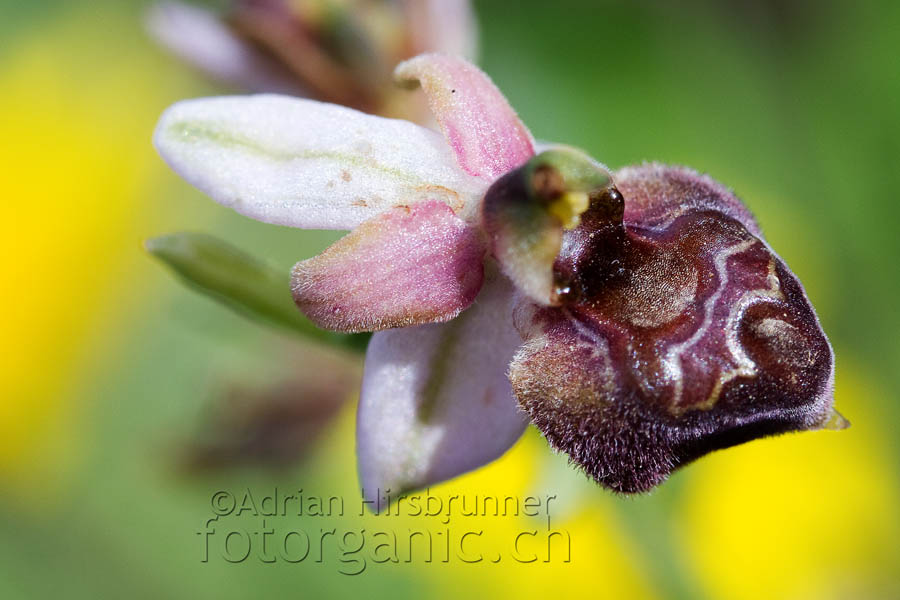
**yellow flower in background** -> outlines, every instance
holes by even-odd
[[[0,405],[0,483],[6,489],[40,491],[62,474],[78,453],[86,424],[74,399],[85,382],[104,375],[98,357],[104,343],[111,345],[122,317],[140,298],[128,289],[136,280],[132,266],[141,258],[138,242],[160,219],[147,209],[147,186],[159,163],[149,148],[148,135],[165,93],[150,54],[132,42],[139,26],[115,14],[105,15],[106,22],[90,21],[82,13],[63,13],[16,38],[17,45],[0,60],[0,127],[5,141],[0,149],[5,199],[14,212],[1,221],[0,258],[6,281],[0,307],[7,347],[0,371],[5,390]]]
[[[536,525],[533,518],[460,517],[450,523],[486,533],[466,548],[484,553],[505,552],[502,563],[374,565],[359,579],[337,574],[337,556],[322,565],[253,564],[199,564],[198,523],[208,510],[208,494],[220,485],[237,490],[273,481],[272,475],[246,469],[233,478],[164,478],[155,470],[168,458],[155,454],[193,414],[192,390],[147,384],[148,394],[179,405],[179,411],[150,405],[143,411],[114,381],[133,368],[137,385],[164,379],[166,364],[131,363],[146,342],[130,324],[141,317],[154,328],[164,319],[144,309],[166,298],[148,282],[148,273],[168,282],[140,248],[142,239],[193,221],[183,214],[207,216],[205,201],[160,193],[170,176],[151,148],[149,136],[161,108],[192,91],[177,65],[143,38],[138,9],[79,2],[29,30],[20,30],[0,56],[0,172],[12,214],[3,219],[0,260],[7,278],[0,310],[7,348],[0,369],[3,385],[0,400],[0,560],[5,567],[0,597],[35,596],[55,579],[71,597],[95,597],[121,586],[164,597],[239,598],[282,592],[328,596],[354,585],[377,598],[398,581],[408,585],[390,596],[456,597],[462,592],[526,598],[582,594],[604,598],[672,597],[678,594],[653,576],[649,548],[660,547],[701,598],[853,598],[898,597],[900,488],[889,445],[893,425],[884,415],[893,399],[841,348],[837,348],[837,399],[854,426],[839,435],[820,433],[763,440],[708,456],[676,475],[675,491],[633,501],[652,504],[660,526],[639,531],[619,513],[625,503],[556,462],[557,473],[590,489],[589,494],[541,480],[541,463],[547,460],[546,443],[532,430],[496,463],[430,489],[436,496],[559,494],[559,512],[552,508],[554,527],[572,532],[572,560],[521,564],[509,559],[509,536]],[[830,270],[822,231],[797,226],[803,205],[779,198],[771,211],[756,205],[771,240],[798,269],[822,315],[850,320],[835,313],[842,279]],[[302,485],[309,493],[340,493],[350,504],[360,493],[352,467],[354,412],[349,403],[302,469],[283,473],[279,483]],[[404,531],[409,527],[439,531],[441,518],[391,518],[349,515],[335,525]],[[223,357],[204,356],[195,363],[215,377],[231,359],[238,366],[248,348],[233,348]],[[70,511],[57,521],[39,512],[43,499],[68,503]],[[277,527],[319,527],[320,521],[285,518]],[[736,185],[750,199],[772,195],[752,191],[753,176]],[[221,340],[210,338],[197,343],[212,353]],[[109,409],[123,415],[107,421],[96,414]],[[151,413],[164,415],[155,423],[136,422]],[[187,328],[182,338],[204,336]],[[170,363],[182,360],[175,347]]]
[[[884,396],[848,359],[839,364],[836,397],[854,419],[854,426],[838,437],[823,433],[767,439],[712,455],[691,468],[678,524],[685,551],[693,561],[696,575],[716,598],[779,598],[840,597],[840,590],[871,590],[887,584],[896,586],[896,582],[879,582],[882,573],[898,569],[896,550],[900,529],[897,507],[900,502],[896,478],[884,443],[888,434],[876,410],[885,403]]]
[[[361,556],[366,559],[365,571],[368,576],[389,570],[409,568],[429,580],[429,598],[455,598],[466,592],[491,597],[543,597],[554,595],[594,594],[601,589],[600,597],[640,599],[664,597],[665,590],[656,590],[647,576],[645,551],[632,539],[614,507],[615,498],[598,490],[580,473],[560,459],[547,464],[546,444],[536,431],[530,431],[502,457],[484,467],[427,489],[414,492],[378,516],[360,509],[358,487],[354,475],[345,472],[336,476],[337,488],[325,487],[307,490],[313,493],[338,493],[347,503],[346,516],[332,525],[343,531],[364,528],[368,536]],[[347,409],[340,419],[332,437],[316,453],[317,472],[334,471],[334,464],[352,460],[353,453],[345,441],[353,436],[355,413]],[[375,564],[373,557],[377,531],[389,531],[397,534],[399,564]],[[410,531],[431,532],[433,543],[433,561],[424,562],[429,555],[422,538],[416,538],[411,554],[407,537]],[[408,497],[435,498],[434,515],[416,514]],[[568,469],[557,481],[545,481],[542,470],[549,467]],[[505,500],[495,517],[493,501],[477,503],[487,497]],[[532,503],[531,516],[525,515],[525,500],[530,497],[540,504]],[[444,547],[443,532],[450,533],[450,545]],[[386,558],[393,550],[384,548],[377,554]],[[354,564],[346,568],[355,571],[360,565]],[[465,540],[459,538],[467,532],[472,532]],[[548,531],[559,532],[550,539]],[[545,521],[549,513],[550,530]],[[442,563],[447,551],[450,559]]]

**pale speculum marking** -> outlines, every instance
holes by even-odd
[[[564,311],[574,328],[576,333],[584,338],[587,343],[584,347],[588,349],[592,357],[601,360],[603,366],[601,370],[595,374],[603,382],[601,386],[606,394],[611,396],[615,391],[615,375],[613,370],[612,361],[610,354],[608,341],[582,322],[574,317],[568,309]]]
[[[747,291],[731,309],[726,326],[726,345],[737,365],[734,369],[720,374],[711,394],[706,401],[697,405],[698,409],[707,409],[712,407],[718,399],[724,385],[739,376],[752,377],[757,376],[757,365],[748,355],[740,343],[738,338],[740,323],[747,309],[761,299],[783,300],[784,297],[780,289],[780,281],[775,271],[775,258],[770,256],[767,270],[768,274],[766,280],[767,288]]]
[[[693,173],[658,167],[639,167],[618,182],[632,210],[619,213],[607,204],[593,204],[578,227],[565,233],[563,249],[554,265],[554,276],[569,287],[560,307],[537,307],[527,339],[541,341],[518,355],[509,373],[519,402],[554,447],[564,451],[598,483],[621,493],[644,492],[659,484],[675,469],[707,453],[768,435],[821,427],[832,402],[833,354],[799,282],[760,237],[752,218],[726,190]]]
[[[670,256],[662,255],[657,260],[637,266],[632,276],[631,293],[626,295],[622,299],[623,316],[633,325],[640,328],[656,328],[671,322],[681,316],[696,295],[698,283],[696,271],[687,267],[687,273],[679,273]],[[658,285],[661,277],[671,280],[675,280],[671,286]]]
[[[697,330],[686,340],[670,347],[662,361],[663,370],[672,383],[673,389],[673,398],[669,406],[670,412],[677,416],[690,409],[709,409],[715,404],[725,383],[741,375],[753,376],[756,371],[756,365],[740,348],[736,341],[736,331],[743,309],[739,307],[746,304],[745,299],[761,293],[771,293],[771,289],[746,292],[742,298],[731,311],[726,326],[726,344],[737,367],[727,372],[720,372],[710,393],[704,401],[685,406],[681,405],[684,384],[682,362],[682,356],[707,335],[712,324],[716,305],[728,284],[728,276],[727,261],[732,257],[746,251],[758,242],[754,239],[748,239],[717,252],[714,263],[718,278],[717,288],[704,303],[704,318]],[[774,273],[774,261],[771,261],[768,282],[771,287]],[[776,293],[778,281],[776,276],[774,280]],[[732,345],[732,335],[735,339]]]

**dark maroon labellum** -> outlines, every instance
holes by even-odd
[[[650,165],[623,169],[615,176],[615,187],[593,197],[577,228],[565,232],[553,275],[562,305],[549,307],[524,302],[517,312],[517,323],[527,342],[511,364],[510,379],[519,402],[554,447],[565,452],[600,484],[620,492],[642,492],[662,482],[674,469],[706,453],[766,435],[823,427],[832,413],[833,352],[799,281],[764,241],[756,223],[737,198],[720,184],[686,169]]]

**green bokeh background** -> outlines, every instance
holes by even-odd
[[[898,192],[900,188],[900,2],[729,1],[476,2],[481,31],[481,64],[507,96],[537,138],[578,145],[611,167],[652,160],[689,165],[731,185],[757,215],[769,240],[803,282],[837,351],[837,406],[854,424],[848,432],[804,434],[814,441],[774,440],[720,453],[678,474],[656,494],[639,500],[617,499],[585,483],[531,431],[509,459],[457,484],[475,493],[486,477],[517,482],[508,492],[553,491],[568,499],[574,548],[572,565],[512,569],[504,565],[374,565],[357,578],[337,574],[337,564],[201,563],[199,537],[214,490],[283,487],[354,498],[353,415],[349,406],[303,464],[275,472],[246,468],[223,474],[185,478],[171,468],[175,444],[194,431],[215,386],[224,379],[268,382],[286,373],[283,357],[295,343],[188,292],[140,250],[141,239],[180,228],[214,233],[286,267],[322,249],[336,234],[290,230],[253,222],[212,204],[165,169],[149,143],[157,114],[179,98],[223,93],[151,43],[140,24],[146,2],[0,2],[0,90],[18,89],[24,99],[51,97],[65,107],[39,141],[47,161],[14,162],[31,126],[48,120],[41,103],[0,99],[8,206],[3,263],[11,272],[39,250],[64,259],[80,243],[73,285],[61,290],[52,286],[54,259],[39,263],[4,290],[10,314],[26,316],[4,344],[12,354],[36,339],[43,345],[4,372],[4,430],[26,441],[5,451],[0,483],[0,598],[89,597],[207,598],[364,596],[397,598],[504,592],[545,595],[559,589],[594,597],[773,598],[900,597],[898,402],[900,351]],[[109,174],[131,160],[144,166],[136,184],[95,192],[63,165],[79,157],[78,136],[56,136],[53,128],[80,119],[102,139],[128,140],[128,150],[109,149]],[[117,237],[77,233],[108,206],[129,219]],[[43,220],[68,210],[71,239],[44,232]],[[54,75],[46,91],[27,82],[32,63]],[[55,300],[34,304],[16,286],[30,286]],[[328,527],[373,525],[355,518],[327,521]],[[42,191],[61,177],[71,196]],[[57,378],[60,384],[32,394],[32,387]],[[42,335],[48,319],[67,325]],[[87,328],[66,328],[74,320],[91,323]],[[94,293],[76,312],[79,296]],[[800,468],[784,474],[782,461]],[[65,341],[69,351],[50,351]]]

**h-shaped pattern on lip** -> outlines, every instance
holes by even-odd
[[[221,203],[262,221],[303,228],[353,229],[328,250],[295,266],[292,288],[297,305],[319,326],[337,331],[376,331],[368,348],[358,414],[357,451],[365,495],[390,488],[394,495],[452,477],[497,458],[519,438],[530,418],[554,447],[564,451],[600,484],[621,492],[643,492],[664,480],[674,469],[711,451],[762,436],[824,427],[832,417],[833,354],[801,284],[769,246],[745,206],[725,186],[688,169],[649,164],[612,172],[578,150],[558,146],[536,154],[531,136],[492,81],[472,64],[446,55],[422,55],[401,65],[395,73],[402,82],[421,84],[445,137],[407,122],[377,118],[334,105],[276,96],[195,100],[174,105],[161,120],[155,140],[164,158],[189,181]]]
[[[729,216],[730,194],[686,170],[651,165],[627,170],[615,178],[625,210],[604,212],[614,218],[592,219],[590,207],[579,227],[565,233],[561,253],[555,265],[555,276],[568,291],[559,307],[520,306],[519,325],[528,342],[512,362],[511,377],[518,400],[555,447],[565,451],[597,481],[622,492],[642,491],[656,485],[677,467],[706,452],[762,435],[823,426],[831,414],[829,404],[833,374],[833,354],[798,281],[762,239],[749,232],[756,224]],[[641,194],[651,187],[659,200],[687,178],[693,178],[693,191],[706,197],[686,211],[682,205],[656,206]],[[628,211],[630,197],[642,210]]]

